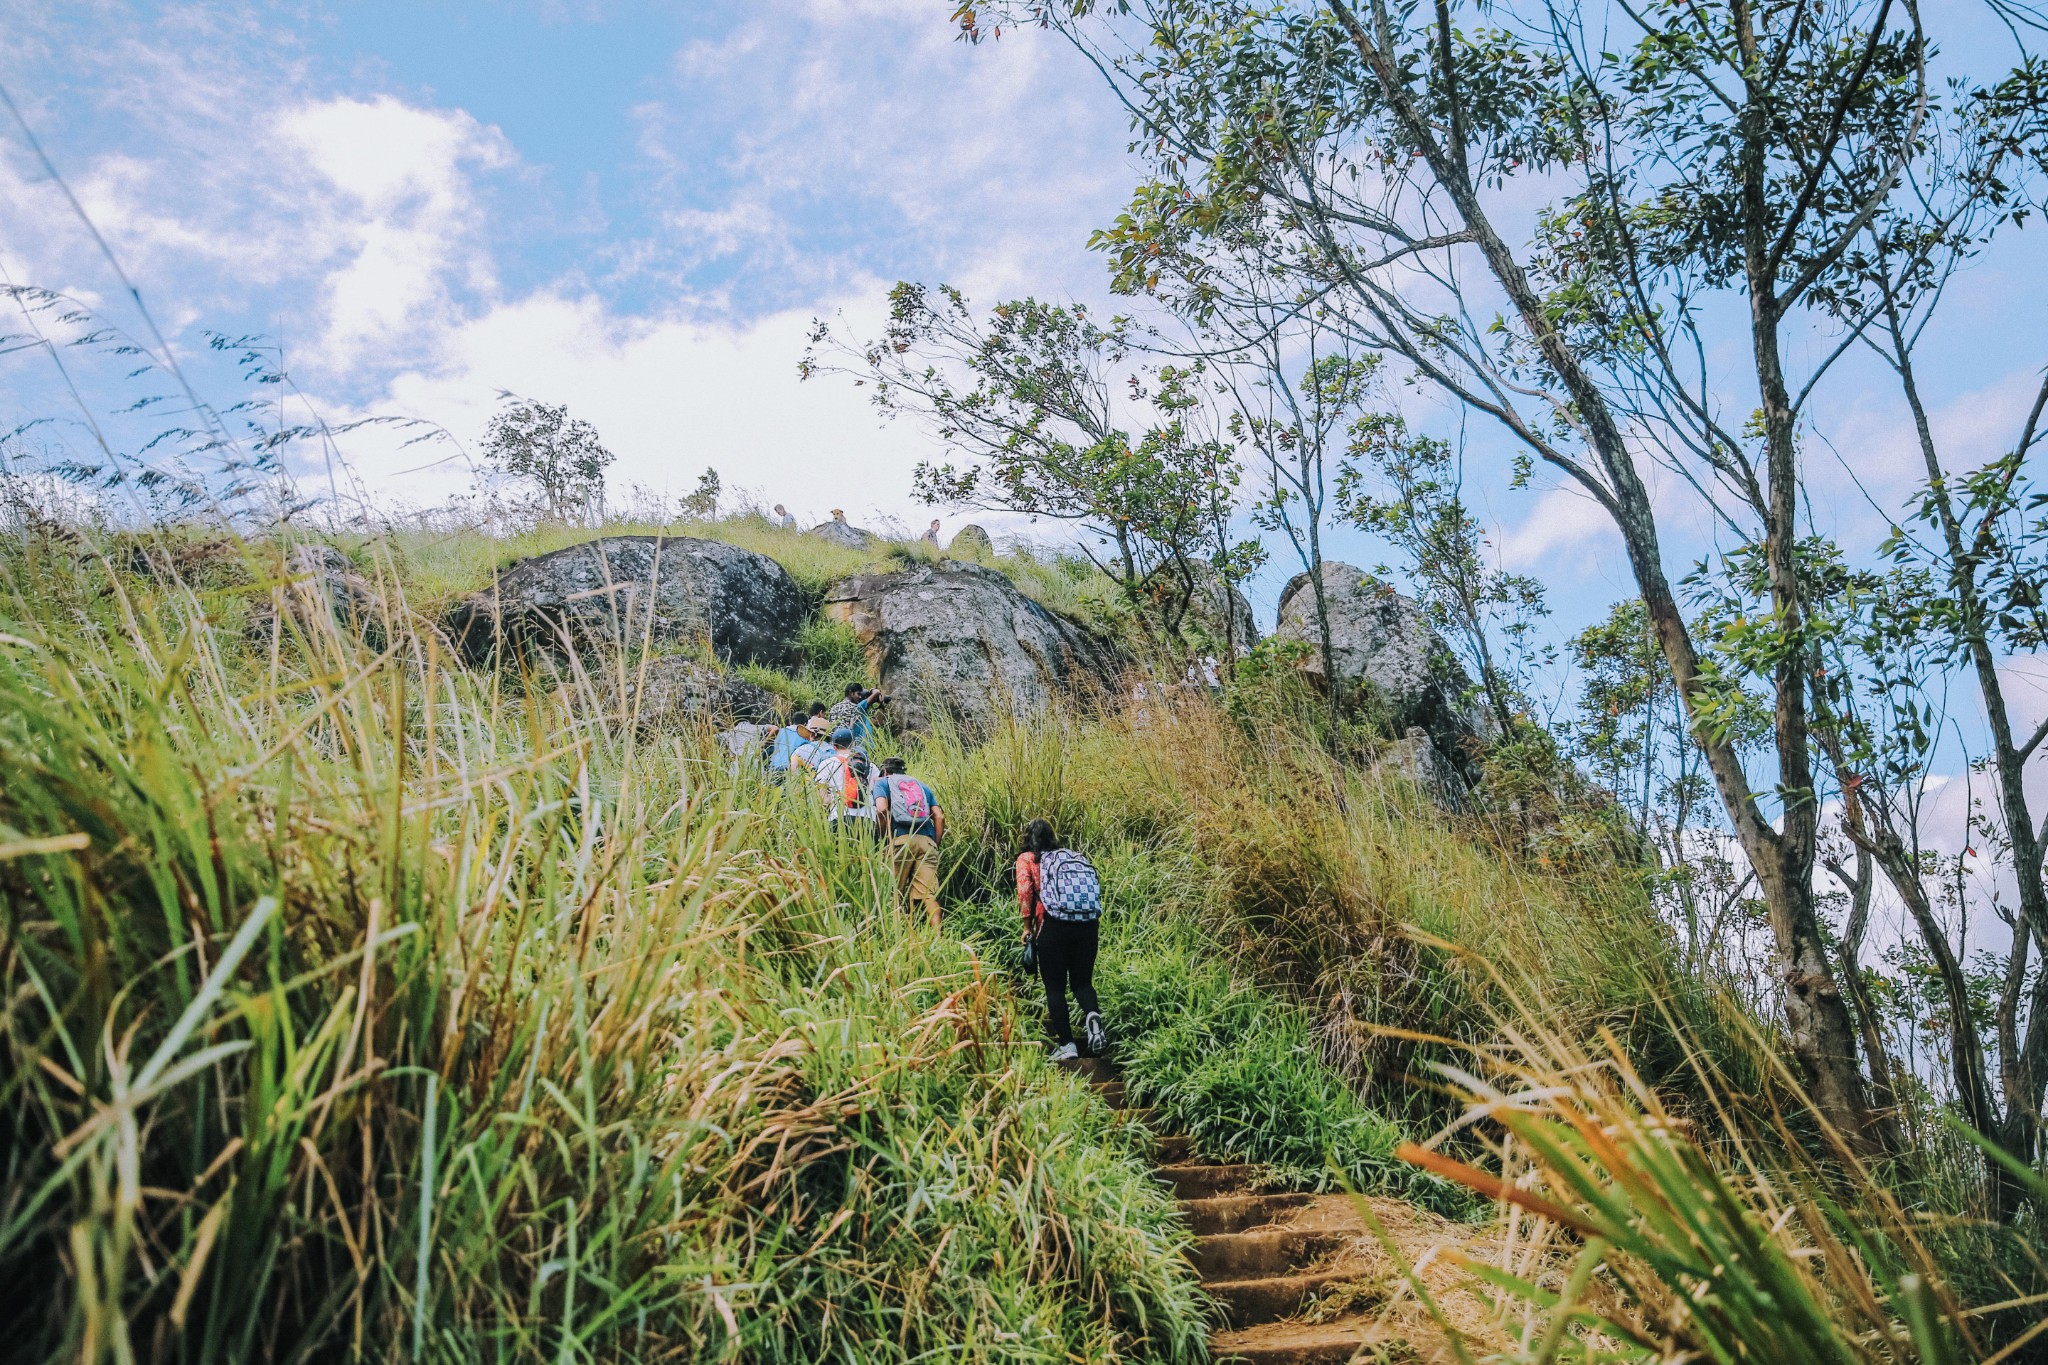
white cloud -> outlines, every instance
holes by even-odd
[[[1580,574],[1602,572],[1614,563],[1621,544],[1608,513],[1594,499],[1576,486],[1560,485],[1541,492],[1524,520],[1500,533],[1500,551],[1503,565],[1512,570],[1549,576],[1561,573]],[[1619,569],[1625,577],[1628,566],[1620,564]]]
[[[802,519],[823,520],[832,507],[844,507],[856,521],[890,518],[917,525],[930,514],[909,500],[910,470],[934,448],[915,428],[902,422],[883,427],[861,391],[837,376],[799,382],[795,370],[812,317],[807,311],[785,311],[740,327],[676,317],[654,320],[620,317],[593,296],[544,291],[491,309],[444,332],[431,365],[399,375],[368,409],[429,419],[472,441],[483,427],[501,390],[569,406],[573,414],[591,421],[618,458],[609,475],[615,497],[634,483],[673,495],[687,492],[705,466],[717,467],[728,489],[754,490],[764,503],[784,502]],[[353,468],[374,496],[426,506],[470,487],[471,469],[457,458],[420,471],[416,466],[448,454],[430,447],[401,448],[369,434],[351,443]],[[874,303],[853,302],[854,325],[873,325]],[[863,289],[857,298],[871,301],[879,290]],[[949,527],[968,519],[948,516]]]
[[[487,292],[495,276],[490,256],[481,244],[482,216],[469,177],[470,169],[500,169],[516,159],[502,135],[463,112],[419,109],[383,95],[368,101],[341,98],[306,104],[287,111],[277,122],[277,136],[321,183],[311,235],[320,245],[313,254],[337,262],[321,285],[324,319],[314,358],[325,366],[342,371],[368,353],[404,346],[404,333],[449,308],[454,285]]]

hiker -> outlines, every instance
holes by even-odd
[[[774,517],[774,524],[781,529],[796,529],[796,520],[783,504],[777,503],[773,507]]]
[[[879,688],[871,689],[858,682],[846,684],[842,699],[831,707],[829,715],[834,727],[844,727],[853,731],[857,741],[869,740],[873,737],[872,711],[887,702],[888,698]]]
[[[940,545],[939,535],[942,522],[938,519],[934,519],[921,537],[922,541],[936,547]]]
[[[859,829],[871,829],[875,814],[870,795],[870,771],[866,754],[854,750],[854,736],[850,729],[841,726],[830,733],[830,751],[816,766],[814,779],[825,798],[829,821],[844,832]]]
[[[803,727],[809,736],[808,741],[797,747],[791,754],[790,769],[792,774],[814,773],[818,766],[832,752],[829,737],[831,730],[830,722],[824,714],[822,703],[812,703],[816,711],[808,717]]]
[[[793,713],[784,716],[782,725],[778,728],[769,754],[768,769],[773,774],[787,774],[790,769],[792,756],[798,748],[810,742],[811,737],[804,725],[799,723]]]
[[[751,763],[759,763],[767,752],[767,740],[774,727],[753,723],[742,722],[718,734],[716,738],[729,757],[728,771],[737,774]]]
[[[1063,847],[1050,823],[1036,818],[1026,826],[1015,870],[1017,894],[1024,923],[1023,938],[1035,953],[1037,967],[1046,991],[1049,1023],[1057,1044],[1053,1061],[1072,1060],[1080,1055],[1071,1028],[1067,997],[1069,985],[1084,1014],[1082,1036],[1089,1055],[1098,1057],[1108,1048],[1093,982],[1101,907],[1101,889],[1096,870],[1083,854]]]
[[[882,760],[882,776],[874,791],[875,816],[881,837],[885,840],[896,876],[899,896],[906,896],[912,905],[922,907],[932,928],[938,928],[942,916],[938,896],[938,851],[945,829],[945,815],[931,787],[907,774],[905,760],[894,756]]]

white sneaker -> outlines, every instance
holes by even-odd
[[[1051,1061],[1060,1062],[1079,1059],[1079,1050],[1074,1043],[1070,1042],[1063,1045],[1051,1054]]]
[[[1090,1056],[1100,1056],[1107,1051],[1107,1041],[1106,1032],[1099,1013],[1091,1012],[1085,1016],[1082,1033]]]

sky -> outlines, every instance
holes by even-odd
[[[612,490],[686,493],[704,468],[812,519],[844,506],[856,520],[922,523],[909,471],[935,447],[910,427],[884,427],[849,380],[796,378],[811,320],[842,315],[856,334],[874,324],[887,285],[900,278],[949,281],[988,301],[1011,293],[1098,294],[1098,265],[1081,244],[1128,184],[1120,119],[1105,89],[1039,33],[1005,36],[998,51],[955,42],[945,4],[849,0],[682,5],[366,3],[339,5],[1,5],[0,79],[211,400],[233,379],[204,353],[203,331],[261,336],[280,347],[295,384],[329,421],[394,414],[436,422],[472,449],[502,392],[568,404],[616,452]],[[61,195],[11,128],[0,133],[0,262],[11,282],[60,290],[131,330],[135,311]],[[407,447],[372,429],[342,443],[349,464],[375,498],[429,504],[467,486],[471,472],[447,447]],[[9,356],[0,391],[26,412],[67,409],[53,367]]]

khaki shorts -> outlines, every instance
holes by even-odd
[[[919,834],[896,836],[891,842],[891,855],[899,897],[907,897],[909,905],[924,909],[931,923],[938,924],[940,915],[938,896],[938,846],[930,836]]]

